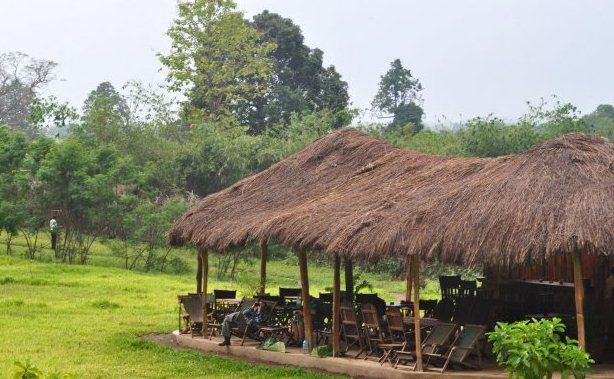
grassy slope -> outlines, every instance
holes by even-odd
[[[204,376],[221,377],[236,376],[263,377],[318,377],[322,375],[296,369],[257,365],[163,347],[138,339],[139,335],[154,332],[168,332],[176,328],[177,322],[176,294],[192,291],[194,286],[193,274],[177,275],[138,273],[115,267],[95,265],[102,264],[120,265],[108,253],[103,245],[96,245],[91,266],[69,265],[26,260],[18,256],[23,250],[22,241],[16,240],[13,256],[0,255],[0,374],[10,374],[13,370],[12,361],[30,358],[34,364],[45,372],[59,371],[72,373],[80,377],[191,377]],[[298,281],[298,267],[288,262],[274,261],[269,264],[269,277],[272,289],[278,286],[295,286]],[[330,268],[310,266],[310,276],[313,295],[333,282]],[[375,292],[390,294],[403,292],[403,282],[388,280],[384,277],[364,276],[375,285]],[[213,287],[236,288],[234,283],[217,281],[214,277],[210,282]],[[257,267],[247,267],[242,276],[256,277]],[[46,251],[41,260],[50,260],[50,252]]]

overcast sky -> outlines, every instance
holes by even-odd
[[[248,17],[267,9],[292,19],[302,28],[308,46],[322,48],[326,64],[334,64],[348,84],[353,106],[367,108],[376,91],[378,80],[393,59],[399,58],[425,86],[423,94],[427,122],[434,123],[444,115],[451,121],[465,120],[470,117],[492,113],[511,120],[527,110],[525,102],[556,94],[563,100],[575,103],[585,114],[601,103],[614,103],[614,1],[486,1],[456,1],[260,0],[243,0],[238,2]],[[166,51],[169,43],[165,32],[175,15],[176,0],[0,0],[0,51],[19,51],[58,62],[61,81],[51,87],[49,91],[79,107],[87,94],[101,81],[109,81],[118,87],[129,80],[135,79],[151,83],[162,83],[164,75],[155,54]]]

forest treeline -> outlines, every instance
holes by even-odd
[[[125,256],[128,269],[140,259],[145,270],[158,269],[163,255],[165,234],[173,220],[198,198],[217,191],[288,156],[320,136],[338,128],[352,125],[399,146],[429,153],[465,156],[494,156],[524,151],[539,142],[575,130],[614,138],[614,106],[605,104],[583,117],[573,105],[556,102],[529,105],[526,115],[511,123],[493,116],[473,119],[453,128],[424,128],[421,83],[397,58],[382,76],[370,110],[380,122],[359,125],[353,120],[358,112],[349,102],[348,86],[334,66],[324,66],[322,50],[306,46],[300,27],[288,18],[266,11],[247,20],[231,0],[198,0],[180,3],[175,21],[167,32],[172,45],[168,54],[159,54],[159,60],[168,73],[166,86],[158,87],[132,81],[117,88],[105,81],[92,90],[78,109],[45,92],[47,85],[55,79],[56,63],[16,52],[0,55],[0,229],[10,253],[12,236],[22,234],[27,242],[27,256],[33,258],[40,252],[39,231],[47,229],[50,216],[57,215],[63,233],[55,257],[61,261],[86,264],[93,241],[100,238],[114,239],[118,255]]]

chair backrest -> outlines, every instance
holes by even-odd
[[[419,302],[419,309],[424,311],[424,317],[432,317],[435,309],[439,301],[435,300],[426,300],[420,299]]]
[[[446,345],[451,338],[452,338],[458,327],[458,325],[453,323],[440,323],[435,325],[434,325],[430,332],[424,340],[422,344],[423,350],[428,353],[434,353],[439,346]]]
[[[230,299],[236,299],[236,290],[219,290],[215,289],[213,293],[214,293],[215,297],[217,300]]]
[[[341,304],[340,307],[340,312],[342,323],[359,325],[358,324],[358,319],[353,306],[349,304]]]
[[[194,323],[203,322],[202,300],[202,296],[198,294],[191,294],[186,297],[184,304],[184,307],[190,319],[190,322]]]
[[[450,354],[450,360],[457,362],[463,362],[475,348],[478,341],[485,333],[486,327],[482,325],[477,325],[467,324],[462,329],[456,338],[451,347],[458,347],[462,349],[453,349]]]
[[[377,294],[356,294],[356,303],[363,305],[364,304],[369,304],[374,305],[379,315],[385,314],[386,307],[386,303],[383,299],[379,298]]]
[[[455,304],[452,299],[448,297],[449,298],[444,298],[438,302],[433,312],[433,318],[443,321],[450,322],[455,312]]]
[[[461,282],[461,278],[458,274],[453,276],[439,276],[440,287],[442,298],[450,297],[454,297],[458,295],[460,287]]]
[[[283,298],[288,296],[291,297],[297,297],[301,296],[301,288],[287,288],[279,287],[279,296]]]
[[[386,311],[386,319],[388,327],[388,331],[391,336],[401,336],[405,338],[404,334],[407,332],[407,328],[403,320],[400,310],[397,308],[388,308]]]
[[[239,304],[236,309],[237,312],[242,312],[247,309],[252,307],[255,303],[258,300],[253,298],[244,297]]]
[[[474,280],[461,280],[459,288],[459,296],[462,297],[475,297],[477,294],[477,282]]]
[[[274,302],[278,304],[280,304],[282,301],[282,297],[278,296],[274,296],[266,294],[262,295],[257,295],[256,298],[262,301]]]
[[[262,316],[261,318],[261,322],[267,322],[271,319],[273,314],[274,314],[276,307],[278,303],[277,301],[265,300],[260,300],[260,312]]]
[[[363,316],[363,322],[365,326],[369,328],[373,328],[377,329],[381,331],[381,325],[380,318],[378,314],[377,310],[374,305],[370,304],[362,304],[361,308],[361,312]]]

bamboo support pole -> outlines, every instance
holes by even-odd
[[[340,258],[338,254],[335,254],[334,261],[333,293],[332,320],[332,336],[333,356],[337,358],[340,354],[340,284]]]
[[[202,273],[202,255],[200,249],[197,254],[197,261],[196,282],[196,293],[198,294],[202,293],[202,282],[203,278]]]
[[[406,262],[406,293],[405,300],[408,302],[412,301],[411,300],[412,288],[412,284],[411,263],[411,256],[408,256]]]
[[[576,248],[573,253],[574,288],[577,329],[577,334],[579,345],[582,350],[586,351],[585,325],[584,318],[584,289],[583,272],[581,252]]]
[[[411,266],[413,281],[413,285],[414,289],[413,293],[414,299],[413,307],[414,311],[414,321],[416,353],[416,367],[415,365],[417,371],[423,371],[422,353],[421,340],[421,324],[420,320],[419,299],[419,270],[420,266],[419,262],[419,258],[417,254],[411,256]]]
[[[352,262],[350,258],[345,258],[344,262],[345,280],[345,290],[347,299],[350,303],[353,302],[353,293],[354,289],[353,274],[353,266]]]
[[[203,280],[202,284],[203,288],[202,297],[203,298],[202,305],[203,317],[202,333],[204,338],[206,338],[208,328],[207,315],[208,317],[207,310],[208,312],[207,306],[208,298],[207,294],[208,288],[208,252],[206,249],[202,249],[200,252],[202,259],[202,274]]]
[[[310,351],[313,347],[312,340],[313,335],[312,328],[312,322],[310,305],[309,288],[308,270],[307,265],[307,260],[306,253],[304,249],[300,249],[298,252],[299,257],[300,273],[301,288],[303,315],[303,320],[306,340]]]
[[[268,252],[268,245],[267,240],[262,240],[260,243],[260,280],[259,293],[263,295],[265,294],[266,282],[266,271]]]

